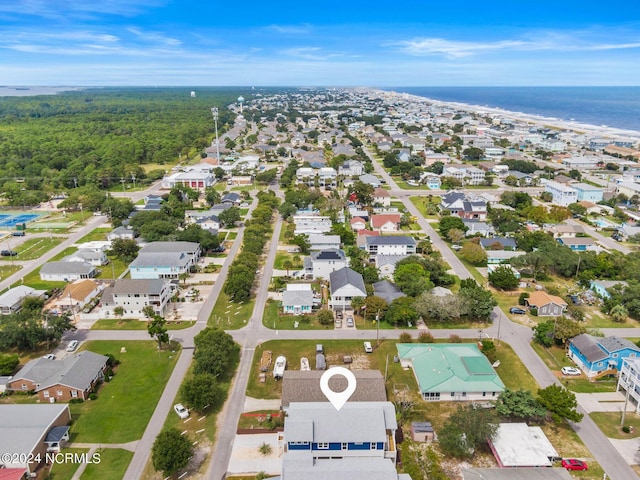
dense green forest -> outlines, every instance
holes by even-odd
[[[230,127],[236,115],[226,108],[240,96],[251,97],[249,89],[231,88],[196,88],[196,97],[191,97],[189,88],[102,88],[68,92],[55,95],[23,97],[2,97],[0,102],[0,189],[9,205],[34,205],[49,198],[54,193],[79,188],[84,190],[107,189],[120,183],[123,177],[129,183],[133,174],[140,185],[151,176],[157,178],[166,170],[161,168],[154,172],[145,172],[144,164],[160,165],[176,163],[181,154],[183,158],[196,154],[210,144],[215,133],[211,107],[219,107],[218,129],[220,134]]]

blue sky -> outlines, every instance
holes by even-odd
[[[224,2],[212,0],[4,0],[0,1],[0,85],[260,85],[391,86],[522,85],[640,85],[640,10],[636,0],[619,1],[563,0],[514,1],[442,1],[366,2],[325,0],[321,2],[264,1]]]

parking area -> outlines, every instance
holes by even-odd
[[[598,412],[622,412],[625,401],[625,395],[621,392],[605,392],[603,393],[575,393],[576,397],[580,405],[584,408],[587,413]],[[630,401],[627,406],[627,411],[632,413],[635,409],[635,406]]]
[[[282,433],[273,432],[275,433],[236,435],[235,437],[227,471],[229,475],[252,474],[263,471],[270,475],[281,475],[282,452],[283,446]],[[271,453],[265,454],[261,453],[261,447],[266,444],[271,448]],[[263,451],[267,450],[263,447]]]

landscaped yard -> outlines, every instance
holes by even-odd
[[[640,415],[627,411],[625,418],[625,425],[633,428],[633,431],[629,433],[623,433],[621,426],[621,412],[594,412],[589,415],[607,437],[619,439],[628,439],[640,437]]]
[[[97,400],[69,405],[74,421],[71,430],[71,441],[93,443],[124,443],[141,438],[144,431],[176,362],[179,352],[167,350],[159,351],[155,342],[151,341],[89,341],[84,344],[82,348],[101,354],[111,353],[121,362],[112,380],[103,384],[99,391]]]
[[[143,320],[133,319],[123,319],[119,320],[113,319],[102,319],[97,321],[92,325],[91,329],[98,330],[147,330],[147,322]],[[166,325],[168,330],[179,330],[191,327],[195,324],[195,321],[184,321],[176,322],[168,321]]]
[[[16,282],[11,286],[14,287],[23,284],[35,289],[44,290],[50,290],[54,288],[63,288],[66,286],[66,282],[60,281],[47,281],[41,280],[39,273],[41,268],[37,268],[27,275],[23,277],[21,281]]]
[[[209,326],[221,328],[226,330],[233,329],[239,329],[246,325],[253,312],[255,301],[256,300],[252,299],[245,303],[237,303],[231,302],[223,290],[220,294],[208,321]]]
[[[106,235],[113,229],[104,227],[100,227],[95,229],[88,234],[81,238],[77,243],[83,243],[95,241],[106,241]]]
[[[302,256],[300,254],[296,254],[292,255],[287,253],[279,252],[276,255],[274,263],[274,269],[281,270],[286,270],[286,262],[290,262],[289,270],[291,274],[293,271],[301,269],[303,266]]]
[[[18,265],[0,265],[0,281],[2,281],[21,269],[22,267]]]
[[[286,330],[292,329],[307,330],[319,330],[334,329],[334,324],[322,325],[318,322],[316,314],[308,315],[280,315],[281,307],[281,302],[272,300],[268,300],[263,315],[263,323],[267,328]],[[295,325],[297,321],[297,328]]]
[[[71,462],[59,462],[52,465],[47,480],[70,480],[80,465],[79,463]],[[90,450],[86,448],[64,448],[62,453],[66,454],[70,453],[77,454],[85,454]]]

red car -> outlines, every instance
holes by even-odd
[[[568,470],[588,470],[588,466],[586,462],[576,459],[563,459],[561,463],[562,467],[566,468]]]

